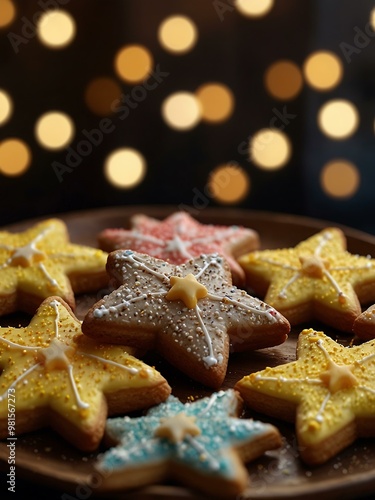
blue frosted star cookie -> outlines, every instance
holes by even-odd
[[[212,495],[234,495],[243,492],[248,483],[248,475],[243,463],[253,460],[268,450],[278,448],[281,444],[280,434],[274,426],[249,419],[237,418],[243,402],[235,390],[215,392],[210,397],[201,399],[191,403],[182,403],[172,395],[164,402],[148,411],[147,415],[139,418],[115,418],[107,420],[106,433],[109,441],[118,444],[100,456],[96,466],[104,479],[103,486],[106,491],[133,488],[161,481],[167,478],[177,479],[187,485]]]

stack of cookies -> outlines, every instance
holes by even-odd
[[[48,219],[21,233],[0,232],[0,316],[20,311],[33,315],[28,327],[0,327],[0,439],[8,436],[7,395],[16,393],[15,426],[17,435],[49,426],[81,451],[101,450],[95,467],[103,473],[105,490],[125,490],[173,478],[211,495],[239,495],[249,487],[249,475],[244,464],[283,444],[277,426],[241,417],[242,407],[295,424],[301,460],[312,466],[324,463],[359,437],[375,435],[372,424],[375,410],[375,308],[375,259],[348,253],[343,231],[329,227],[292,248],[272,250],[262,249],[259,235],[250,228],[201,224],[185,212],[177,212],[162,221],[143,215],[132,216],[130,229],[106,229],[98,235],[98,249],[70,243],[66,225],[59,219]],[[292,326],[304,325],[298,339],[296,361],[254,372],[249,354],[248,375],[223,391],[231,353],[265,349],[285,343]],[[209,389],[212,396],[184,403],[171,394],[174,389],[173,377],[167,378],[140,358],[155,350],[177,372]],[[308,324],[314,320],[361,339],[363,344],[347,348]],[[75,315],[76,294],[99,291],[109,286],[112,291],[93,304],[80,322]],[[133,418],[128,413],[148,410],[145,414]]]

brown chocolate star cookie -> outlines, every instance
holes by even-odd
[[[273,308],[232,285],[230,269],[225,260],[217,254],[203,255],[180,266],[176,266],[150,256],[127,250],[121,250],[110,253],[107,264],[107,271],[121,286],[90,309],[83,322],[83,331],[88,335],[105,342],[116,342],[145,349],[156,349],[172,364],[192,378],[214,388],[220,387],[226,374],[229,351],[241,351],[277,345],[285,341],[290,330],[289,322]]]

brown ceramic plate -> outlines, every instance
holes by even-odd
[[[308,498],[319,496],[323,498],[358,498],[362,495],[370,495],[375,492],[375,440],[360,440],[325,465],[314,468],[305,467],[300,460],[292,425],[273,420],[285,438],[283,449],[268,454],[248,466],[252,485],[241,498],[257,499]],[[26,493],[38,489],[38,498],[83,499],[107,495],[100,487],[101,477],[97,474],[92,475],[96,454],[83,454],[76,450],[51,431],[45,430],[18,438],[16,449],[16,491]],[[273,248],[293,246],[325,227],[338,224],[301,217],[270,213],[227,209],[192,209],[191,214],[203,223],[244,225],[259,232],[263,248]],[[160,219],[175,211],[177,207],[139,206],[135,207],[120,207],[57,215],[67,223],[72,242],[96,246],[96,234],[106,227],[127,227],[130,214],[144,213]],[[293,329],[287,342],[281,346],[252,353],[234,354],[230,359],[227,376],[223,388],[233,387],[234,383],[248,373],[294,360],[296,339],[302,327],[312,327],[322,330],[346,345],[352,339],[348,336],[318,324],[312,323]],[[154,365],[170,382],[174,394],[184,400],[189,396],[201,397],[210,394],[207,389],[189,380],[157,357],[151,355],[145,360]],[[153,486],[132,492],[121,492],[109,494],[110,498],[148,499],[179,498],[200,498],[196,493],[172,483]],[[348,250],[352,253],[375,255],[375,237],[356,230],[340,226],[347,236]],[[0,466],[2,471],[0,486],[0,491],[6,491],[9,451],[5,441],[0,446]],[[82,319],[88,307],[104,294],[103,290],[94,295],[84,295],[77,298],[77,316]],[[1,326],[20,323],[27,324],[30,318],[23,315],[13,315],[0,319]],[[17,232],[29,226],[36,221],[26,221],[6,228]],[[265,417],[252,413],[247,415],[267,421]]]

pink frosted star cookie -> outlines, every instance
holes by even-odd
[[[236,258],[259,247],[259,236],[254,230],[237,226],[227,226],[207,224],[201,224],[185,212],[177,212],[161,221],[141,214],[131,217],[131,229],[107,229],[101,232],[98,237],[99,244],[102,249],[109,252],[119,249],[130,249],[165,260],[170,263],[179,265],[201,254],[219,253],[227,260],[230,266],[234,283],[239,284],[244,283],[244,272],[237,262]]]
[[[220,387],[226,374],[229,350],[240,351],[262,348],[277,345],[285,341],[290,330],[289,322],[273,308],[232,285],[229,266],[219,254],[203,255],[180,266],[176,266],[150,256],[126,249],[110,253],[107,264],[108,273],[121,286],[92,307],[84,319],[82,327],[84,333],[105,342],[116,342],[144,349],[156,349],[172,364],[192,378],[214,388]]]

